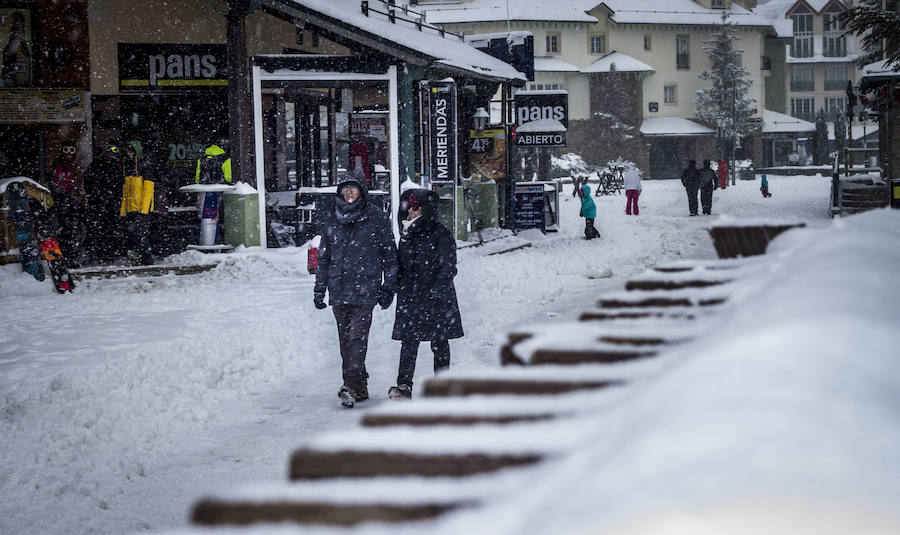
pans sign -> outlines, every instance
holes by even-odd
[[[568,123],[568,95],[566,91],[560,90],[551,91],[521,91],[517,93],[515,98],[516,118],[517,125],[515,143],[517,147],[562,147],[566,145],[566,134]]]

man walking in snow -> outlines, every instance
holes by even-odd
[[[698,215],[698,203],[697,196],[699,187],[700,177],[699,171],[696,167],[696,160],[689,160],[688,167],[682,172],[681,181],[686,191],[688,199],[690,216],[694,216]]]
[[[718,186],[717,174],[711,168],[711,164],[710,160],[704,160],[703,167],[700,172],[700,196],[702,209],[704,215],[710,215],[713,196],[713,192]]]
[[[378,303],[383,310],[390,307],[395,292],[398,273],[397,250],[387,215],[368,201],[365,178],[360,170],[354,170],[342,176],[337,187],[334,209],[325,215],[318,254],[318,265],[314,290],[314,303],[317,309],[326,309],[325,295],[327,290],[337,325],[342,363],[343,384],[338,393],[344,407],[353,407],[356,402],[368,399],[367,378],[365,363],[368,341],[374,306]]]

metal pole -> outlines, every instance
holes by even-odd
[[[511,27],[509,13],[509,0],[506,0],[506,8],[507,28],[507,33],[509,34],[511,30]]]
[[[736,140],[737,136],[736,131],[736,78],[737,74],[735,71],[733,74],[732,103],[732,141],[731,162],[732,176],[731,185],[736,186],[736,169],[735,165],[736,151]]]

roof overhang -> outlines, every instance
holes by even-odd
[[[643,136],[651,137],[656,136],[660,137],[665,136],[669,137],[688,136],[708,136],[715,135],[715,130],[688,119],[679,117],[661,117],[657,118],[645,118],[641,124],[640,131]]]
[[[615,65],[616,72],[655,72],[655,69],[649,65],[637,59],[617,51],[612,51],[579,71],[585,74],[602,73],[606,73],[610,72],[611,66]]]

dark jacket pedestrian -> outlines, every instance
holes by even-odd
[[[120,147],[116,144],[108,144],[101,153],[94,158],[84,174],[84,183],[86,203],[85,219],[87,234],[87,249],[91,260],[97,262],[108,262],[122,252],[118,251],[121,240],[119,225],[119,217],[122,187],[124,175],[120,158]]]
[[[711,169],[711,164],[710,160],[704,160],[703,167],[700,171],[700,197],[703,214],[710,215],[713,196],[713,192],[718,186],[718,178],[716,172]]]
[[[374,305],[379,304],[384,310],[390,306],[397,286],[397,250],[388,217],[383,211],[369,201],[364,177],[360,171],[356,170],[343,175],[337,187],[333,211],[323,218],[314,293],[314,303],[317,308],[325,308],[326,291],[336,319],[342,360],[343,385],[339,391],[343,406],[352,407],[354,403],[368,398],[365,361]]]
[[[457,275],[456,261],[456,244],[451,232],[438,222],[438,202],[436,193],[425,189],[411,189],[402,193],[398,216],[402,229],[398,250],[399,266],[396,314],[392,338],[401,341],[401,348],[397,386],[388,393],[392,397],[411,397],[418,345],[422,341],[429,341],[434,355],[434,372],[450,367],[449,340],[464,336],[453,278]]]
[[[700,181],[700,173],[696,166],[696,160],[689,160],[688,167],[682,172],[681,181],[687,193],[690,215],[694,216],[698,215],[698,201],[697,197]]]

